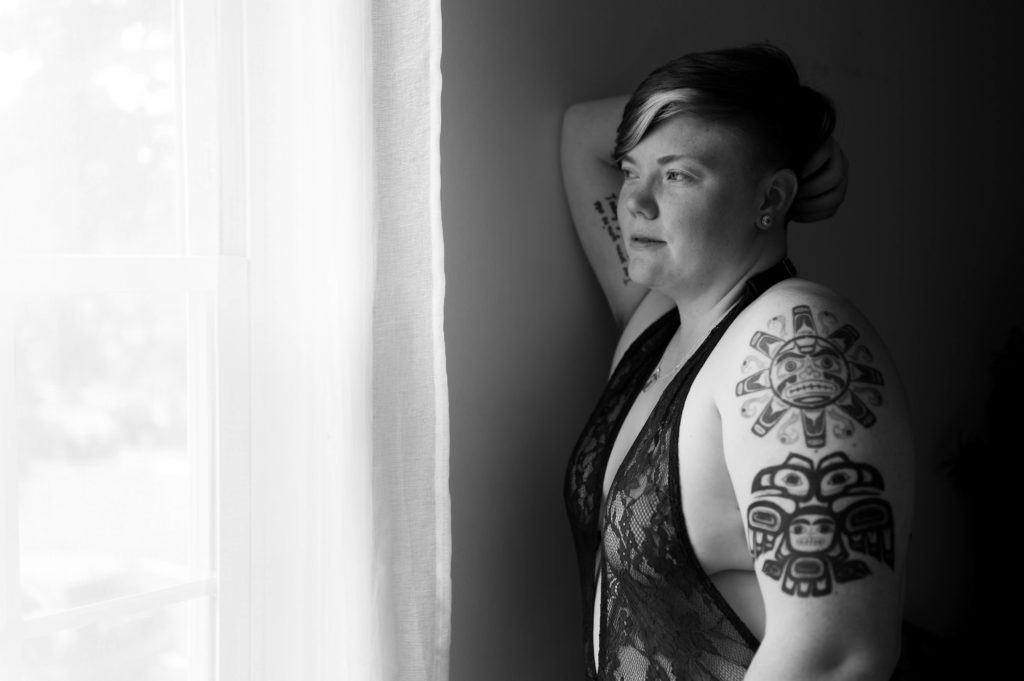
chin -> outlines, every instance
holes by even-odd
[[[653,278],[649,268],[638,264],[631,260],[628,267],[628,274],[631,281],[637,284],[650,288],[653,282]]]
[[[628,271],[630,280],[637,284],[650,289],[659,290],[670,288],[671,278],[667,276],[663,269],[658,267],[652,267],[647,263],[630,260]]]

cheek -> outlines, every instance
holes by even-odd
[[[756,231],[753,225],[754,218],[749,216],[744,201],[738,197],[739,192],[725,184],[686,188],[674,195],[662,197],[661,206],[662,217],[671,221],[671,231],[681,237],[680,247],[684,245],[687,252],[692,254],[696,250],[713,252],[728,251],[746,247],[745,234],[753,235]]]
[[[733,235],[741,232],[745,228],[752,226],[754,218],[747,205],[748,201],[743,192],[731,191],[723,187],[707,193],[696,208],[701,212],[703,218],[702,222],[714,228],[715,234],[726,234]]]
[[[691,192],[674,200],[666,213],[671,214],[675,229],[690,238],[699,238],[703,240],[712,240],[724,231],[733,220],[729,214],[731,209],[728,203],[715,196],[699,192]]]

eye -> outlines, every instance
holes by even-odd
[[[784,364],[784,369],[789,372],[796,371],[799,365],[797,361],[790,359],[792,360],[787,360]]]
[[[637,176],[636,172],[630,168],[620,166],[620,170],[622,174],[623,180],[635,179]]]
[[[668,170],[666,173],[666,180],[673,182],[689,182],[694,179],[692,175],[679,170]]]

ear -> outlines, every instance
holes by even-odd
[[[762,185],[761,202],[758,210],[760,216],[770,216],[769,224],[780,224],[784,222],[788,211],[796,195],[798,188],[798,180],[795,173],[789,169],[784,168],[774,172],[765,179]],[[763,222],[758,222],[765,228]]]

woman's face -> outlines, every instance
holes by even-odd
[[[734,128],[687,115],[676,115],[652,128],[635,148],[622,158],[623,181],[618,204],[618,215],[629,260],[629,275],[637,283],[668,293],[704,288],[715,276],[749,263],[752,255],[763,190],[760,186],[763,175],[756,172],[751,144],[746,136]]]

